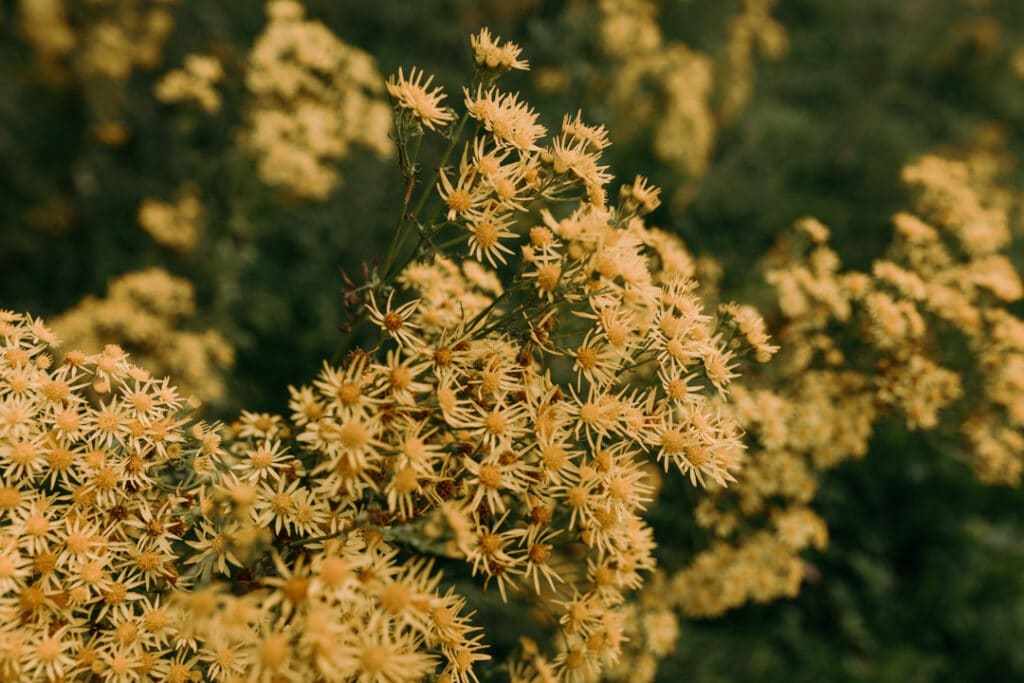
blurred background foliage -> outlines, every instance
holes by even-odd
[[[338,168],[343,180],[324,200],[309,200],[264,184],[238,141],[249,107],[244,80],[247,53],[267,22],[261,1],[157,3],[174,19],[158,57],[115,79],[88,76],[77,53],[48,64],[34,52],[24,28],[25,3],[5,0],[0,12],[0,306],[54,318],[88,295],[103,297],[111,280],[156,265],[193,283],[196,294],[188,326],[218,332],[235,350],[235,368],[225,375],[226,391],[207,406],[213,416],[232,416],[242,409],[283,411],[289,384],[306,381],[340,345],[345,317],[343,270],[354,283],[385,249],[404,187],[395,160],[355,146]],[[649,131],[633,130],[636,101],[615,102],[607,89],[621,63],[601,35],[599,2],[429,0],[379,3],[306,0],[307,16],[324,22],[341,40],[374,56],[381,75],[414,64],[433,74],[455,100],[469,70],[466,35],[484,25],[524,46],[533,70],[507,78],[554,128],[566,111],[609,125],[614,146],[604,155],[621,181],[644,173],[671,197],[650,221],[682,235],[695,254],[714,257],[722,267],[722,296],[758,304],[770,300],[757,265],[780,231],[802,215],[815,215],[832,228],[834,245],[849,267],[865,268],[882,253],[891,233],[890,216],[908,204],[899,169],[918,154],[969,144],[983,130],[999,132],[1005,152],[1018,159],[1024,154],[1023,4],[1016,0],[783,0],[772,9],[789,49],[752,60],[753,88],[747,105],[725,116],[712,91],[710,107],[719,112],[708,142],[706,167],[684,172],[655,153]],[[947,446],[886,423],[875,435],[869,457],[820,475],[819,510],[831,527],[829,549],[808,555],[807,580],[798,599],[736,609],[722,618],[685,623],[675,657],[662,664],[665,681],[952,681],[1024,680],[1024,493],[983,486],[945,452]],[[717,76],[730,69],[729,21],[744,8],[739,0],[663,0],[657,19],[665,50],[678,43],[702,53]],[[159,246],[138,226],[138,206],[149,197],[172,203],[186,182],[202,200],[202,229],[197,247],[185,255]],[[194,52],[217,56],[224,68],[219,111],[161,103],[152,94],[160,78]],[[663,507],[651,512],[667,566],[678,565],[703,542],[687,516]],[[68,2],[70,26],[86,25],[105,2]],[[696,501],[685,483],[673,480],[668,499]],[[1008,181],[1019,193],[1023,177],[1015,166]]]

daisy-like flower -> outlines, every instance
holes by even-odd
[[[271,593],[263,599],[261,607],[268,612],[277,607],[283,619],[287,619],[299,606],[306,602],[309,595],[310,579],[309,570],[302,557],[291,563],[285,561],[276,549],[271,551],[271,557],[277,576],[263,577],[260,581],[262,586],[272,589]]]
[[[368,589],[379,600],[384,613],[394,620],[395,625],[407,627],[422,633],[429,633],[432,629],[431,607],[441,578],[441,574],[433,571],[433,561],[421,558],[404,563],[397,572],[387,576],[382,576],[381,581],[368,584]]]
[[[477,524],[476,532],[468,548],[460,548],[466,555],[466,561],[472,564],[472,571],[474,576],[482,572],[485,577],[484,584],[485,589],[493,578],[496,582],[503,602],[507,602],[507,587],[513,584],[513,575],[522,573],[522,559],[511,555],[505,550],[511,546],[514,539],[510,531],[499,531],[509,513],[507,512],[491,526]]]
[[[369,410],[373,405],[379,402],[375,396],[380,391],[372,385],[374,377],[368,370],[368,364],[365,358],[358,357],[341,369],[332,367],[326,363],[313,384],[319,390],[324,401],[324,410],[328,415],[346,417]]]
[[[254,507],[253,520],[257,525],[263,528],[273,528],[274,533],[291,533],[295,523],[294,514],[299,497],[297,493],[300,483],[297,479],[287,486],[285,479],[281,478],[277,482],[276,488],[271,488],[268,482],[262,483],[258,489],[258,498]]]
[[[174,563],[177,558],[173,553],[163,550],[157,546],[146,546],[140,543],[136,545],[129,545],[126,556],[119,562],[118,567],[137,571],[143,580],[145,588],[148,592],[153,584],[172,575]]]
[[[318,421],[316,430],[310,430],[299,439],[308,440],[326,456],[311,473],[317,484],[317,491],[332,497],[342,490],[348,495],[356,496],[365,486],[377,490],[382,456],[380,450],[384,445],[379,438],[382,434],[379,418],[367,420],[356,418],[340,424],[329,420]]]
[[[430,391],[430,385],[420,380],[420,376],[430,365],[424,361],[412,362],[404,360],[399,350],[393,349],[388,352],[385,364],[376,366],[375,371],[381,376],[387,396],[398,403],[404,405],[414,405],[416,395]]]
[[[143,582],[141,577],[136,576],[129,570],[123,570],[115,574],[110,580],[100,584],[100,593],[102,600],[98,618],[102,619],[111,609],[115,609],[122,605],[143,599],[146,595],[134,589],[141,587]]]
[[[470,509],[476,509],[484,500],[492,511],[502,512],[507,508],[502,496],[503,491],[518,493],[525,492],[533,481],[534,468],[523,463],[511,447],[505,447],[479,463],[469,458],[464,458],[464,466],[468,476],[466,482],[467,487],[475,492],[469,504]]]
[[[242,563],[235,554],[232,545],[230,533],[207,520],[202,520],[197,527],[196,540],[190,540],[186,543],[194,549],[185,561],[185,565],[198,564],[203,568],[209,567],[209,571],[214,571],[225,576],[230,574],[229,565],[241,567]]]
[[[489,192],[487,186],[478,183],[474,184],[474,176],[470,173],[460,172],[455,184],[442,171],[437,188],[439,195],[444,202],[448,210],[446,216],[448,220],[452,221],[459,217],[467,217],[476,213],[489,199]]]
[[[543,481],[555,484],[562,484],[574,469],[573,461],[578,458],[580,452],[572,449],[571,445],[567,441],[539,439],[537,443],[537,451],[539,455],[539,463],[540,471]]]
[[[88,413],[83,420],[82,427],[91,431],[93,444],[97,447],[110,448],[117,444],[122,445],[128,432],[125,406],[115,401],[111,401],[107,403],[100,403],[97,409]]]
[[[502,168],[502,172],[494,174],[484,180],[484,185],[490,188],[494,201],[506,211],[525,211],[527,203],[533,198],[528,185],[524,182],[526,170],[521,165],[514,165]]]
[[[514,254],[513,250],[501,243],[502,238],[516,237],[514,233],[507,229],[514,223],[509,215],[499,215],[491,212],[473,218],[467,226],[470,232],[469,241],[470,254],[479,261],[485,260],[493,267],[497,267],[497,263],[506,263],[505,254]]]
[[[223,680],[244,679],[243,675],[251,664],[251,653],[245,649],[243,642],[226,634],[214,631],[198,654],[199,659],[207,668],[207,673],[215,680]]]
[[[473,156],[472,167],[483,179],[488,179],[508,173],[508,168],[514,164],[505,165],[504,163],[511,153],[513,149],[498,147],[492,151],[487,151],[488,139],[484,137],[478,137],[473,140]]]
[[[471,44],[475,63],[481,67],[502,72],[513,69],[522,70],[529,70],[528,61],[519,59],[522,48],[511,42],[501,43],[500,37],[493,37],[488,29],[484,26],[479,33],[470,37]]]
[[[575,312],[576,316],[595,320],[600,330],[600,337],[608,342],[609,348],[624,358],[632,358],[631,350],[635,347],[643,344],[643,334],[637,328],[637,316],[635,312],[620,306],[616,302],[611,304],[604,304],[596,300],[592,305],[593,312]]]
[[[258,413],[242,410],[238,422],[239,427],[238,438],[270,439],[279,438],[286,427],[281,416],[268,413]]]
[[[736,478],[728,471],[734,463],[734,453],[737,448],[735,441],[716,432],[707,432],[693,428],[692,420],[676,422],[666,415],[662,423],[650,438],[651,445],[658,448],[657,459],[668,472],[670,464],[674,464],[684,476],[688,477],[693,485],[705,486],[705,475],[723,487]]]
[[[539,596],[541,592],[540,578],[545,579],[551,590],[555,592],[555,582],[565,581],[549,563],[553,556],[552,552],[555,546],[553,539],[561,533],[562,529],[554,529],[531,525],[527,528],[513,530],[510,534],[517,536],[520,540],[520,546],[525,554],[525,565],[524,574],[526,581],[532,583],[535,591]]]
[[[570,511],[569,530],[574,530],[578,524],[582,530],[593,524],[595,507],[600,504],[604,497],[599,489],[601,484],[592,469],[573,467],[568,470],[563,483],[554,486],[549,489],[552,495],[564,501]]]
[[[34,481],[36,477],[42,470],[46,463],[43,454],[45,443],[41,435],[34,438],[16,441],[0,445],[0,472],[7,478],[14,480]]]
[[[41,498],[34,501],[29,505],[18,509],[10,530],[17,534],[19,546],[29,553],[33,555],[59,545],[61,533],[58,527],[63,520],[59,518],[62,508],[54,504],[54,499]]]
[[[470,416],[463,425],[486,446],[496,448],[503,444],[509,444],[524,435],[527,430],[526,418],[527,408],[520,403],[508,401],[502,401],[488,407],[475,402],[472,406]]]
[[[352,636],[341,639],[337,658],[342,665],[341,669],[352,673],[345,678],[361,682],[380,681],[423,680],[436,668],[437,658],[420,650],[413,631],[396,629],[391,619],[380,613],[371,614],[366,623],[353,628]]]
[[[561,608],[562,614],[559,621],[566,633],[587,636],[601,626],[601,617],[604,612],[604,608],[596,595],[590,592],[580,594],[575,590],[571,600],[553,600],[554,605]]]
[[[295,493],[293,497],[293,511],[291,516],[295,527],[295,535],[300,536],[311,537],[320,533],[321,526],[326,523],[328,514],[325,503],[308,489],[300,488]]]
[[[607,129],[602,125],[593,126],[585,124],[582,119],[582,111],[578,111],[574,118],[567,114],[563,116],[562,127],[562,132],[585,144],[590,148],[596,151],[602,150],[610,145]]]
[[[703,387],[692,382],[697,376],[697,372],[684,375],[679,367],[673,364],[660,366],[658,373],[658,377],[667,397],[672,401],[683,403],[697,399],[702,396],[701,391]]]
[[[367,305],[367,310],[372,321],[388,336],[394,339],[400,346],[409,347],[418,347],[418,340],[414,333],[417,328],[410,320],[421,300],[414,300],[396,308],[392,308],[394,290],[389,295],[383,311],[378,307],[373,292],[370,293],[370,301]]]
[[[125,526],[134,530],[129,532],[132,538],[136,538],[140,546],[154,547],[168,553],[172,553],[172,542],[180,540],[179,536],[172,532],[174,517],[167,514],[170,500],[166,506],[161,506],[154,512],[150,503],[146,502],[141,503],[134,513],[125,520]]]
[[[264,441],[238,454],[237,461],[231,465],[232,471],[243,481],[254,484],[270,479],[279,480],[282,471],[292,467],[293,459],[287,452],[286,447],[279,441]]]
[[[485,92],[481,86],[475,94],[464,88],[466,108],[471,116],[481,122],[486,129],[493,134],[496,143],[502,146],[510,146],[522,152],[537,150],[536,141],[546,133],[546,128],[537,123],[538,114],[526,104],[519,101],[518,93],[502,93],[493,87]]]
[[[30,557],[18,549],[15,536],[0,537],[0,594],[7,595],[22,587],[29,578],[32,572]]]
[[[731,351],[722,349],[714,344],[707,344],[704,349],[701,358],[706,376],[723,397],[727,392],[726,385],[739,374],[735,372],[737,364],[733,363],[734,355]]]
[[[632,185],[623,185],[620,191],[620,197],[628,211],[637,211],[642,214],[650,213],[660,205],[660,188],[649,184],[645,177],[637,175]]]
[[[420,478],[415,469],[410,465],[405,465],[397,468],[385,488],[385,493],[387,498],[388,510],[406,519],[412,518],[415,507],[414,495],[419,495],[423,493],[423,488],[420,483]]]
[[[522,387],[522,383],[519,373],[520,368],[515,365],[513,357],[496,353],[482,360],[483,367],[469,379],[469,384],[474,387],[479,396],[493,399],[500,398],[512,392],[518,391]]]
[[[297,426],[301,427],[323,416],[325,408],[320,396],[309,385],[300,388],[289,387],[290,400],[289,407],[292,411],[291,420]]]
[[[549,151],[553,170],[560,175],[571,172],[586,184],[601,187],[610,181],[612,177],[608,171],[608,166],[598,165],[599,153],[590,151],[587,143],[573,138],[567,135],[563,135],[553,141]]]
[[[588,389],[586,398],[571,385],[569,386],[570,400],[565,401],[566,415],[571,419],[574,437],[579,439],[582,431],[588,442],[592,443],[595,437],[608,435],[619,431],[620,427],[621,403],[616,395],[592,384]]]
[[[621,357],[601,343],[602,341],[591,329],[574,353],[575,359],[573,369],[577,374],[577,386],[580,387],[585,378],[591,385],[601,388],[609,387],[616,381],[621,367]]]
[[[414,470],[418,477],[429,478],[434,475],[434,468],[437,462],[443,459],[443,448],[431,438],[437,430],[427,430],[425,422],[415,422],[409,421],[396,428],[395,433],[399,435],[397,446],[397,467],[403,468],[408,467]]]
[[[36,632],[32,641],[28,645],[29,655],[26,659],[26,665],[24,673],[31,679],[56,680],[63,680],[77,664],[71,654],[80,644],[74,636],[71,626],[65,625],[50,633],[47,630]]]
[[[491,656],[485,653],[486,646],[483,640],[485,635],[482,630],[475,633],[478,629],[472,628],[465,624],[457,624],[458,633],[456,638],[442,640],[442,649],[449,662],[438,680],[449,680],[455,683],[479,683],[479,679],[472,668],[475,662],[490,660]],[[434,608],[435,623],[438,615],[442,613],[439,608]]]
[[[432,130],[446,125],[455,119],[454,112],[440,104],[447,97],[440,86],[430,89],[433,79],[432,75],[423,80],[425,73],[413,67],[407,79],[400,67],[398,73],[390,77],[386,85],[389,94],[397,106],[411,112],[426,127]]]
[[[268,683],[272,681],[296,681],[304,679],[297,666],[299,662],[293,651],[293,641],[297,634],[297,630],[280,630],[273,628],[263,632],[259,640],[250,644],[243,656],[253,662],[247,680]]]
[[[8,438],[22,439],[26,438],[31,434],[40,409],[40,405],[37,399],[9,394],[0,403],[0,438],[10,439]],[[55,392],[66,390],[66,383],[52,382],[42,390],[45,397],[48,388],[55,386]]]

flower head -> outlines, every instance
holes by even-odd
[[[407,79],[400,67],[396,78],[393,74],[387,83],[387,90],[397,107],[410,111],[423,125],[432,130],[446,125],[455,119],[454,112],[440,104],[447,97],[440,86],[429,89],[433,79],[432,75],[423,80],[425,73],[413,67]]]
[[[502,45],[499,37],[493,37],[486,27],[481,29],[479,33],[470,38],[475,63],[480,67],[496,71],[500,73],[511,69],[524,70],[529,70],[529,64],[524,60],[518,59],[523,49],[513,42],[506,42]]]

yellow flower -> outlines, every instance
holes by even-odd
[[[432,130],[446,125],[455,119],[454,112],[440,104],[447,97],[440,86],[430,89],[433,79],[433,75],[423,80],[425,73],[413,67],[407,79],[400,67],[396,78],[394,74],[387,81],[387,90],[397,107],[408,110],[425,126]]]
[[[507,42],[503,45],[500,44],[500,38],[491,36],[489,30],[485,27],[477,34],[470,38],[475,63],[480,67],[493,70],[500,73],[511,69],[524,70],[529,70],[528,61],[518,59],[523,49],[512,42]]]

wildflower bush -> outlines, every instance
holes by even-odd
[[[721,255],[695,254],[678,236],[695,213],[747,115],[758,121],[755,68],[803,47],[800,22],[769,1],[751,0],[702,9],[701,40],[673,34],[678,8],[647,1],[576,3],[539,13],[529,1],[479,9],[498,25],[527,26],[539,52],[562,60],[538,65],[468,12],[456,28],[427,15],[410,35],[458,45],[459,61],[384,57],[324,23],[333,10],[286,0],[213,9],[184,2],[21,2],[10,18],[4,56],[22,59],[16,103],[76,100],[86,143],[65,172],[71,189],[43,181],[42,164],[25,164],[5,200],[25,225],[7,237],[0,331],[0,680],[306,680],[573,681],[735,676],[771,680],[799,660],[808,679],[929,680],[951,673],[1014,676],[1024,665],[1012,655],[1022,556],[1004,486],[1019,486],[1024,452],[1022,283],[1016,266],[1020,205],[1009,137],[993,124],[953,147],[923,149],[903,157],[888,246],[869,233],[844,261],[844,238],[802,208],[769,251],[755,243]],[[881,623],[868,612],[901,602],[878,549],[897,544],[871,495],[903,497],[908,476],[922,498],[946,491],[941,521],[918,509],[893,523],[965,548],[966,573],[930,556],[904,584],[922,605],[953,604],[934,638],[960,644],[977,637],[953,622],[986,617],[985,648],[952,665],[927,639],[902,646],[907,620]],[[1001,78],[1017,78],[1019,54],[997,50],[1000,8],[980,3],[938,17],[949,50],[988,50]],[[409,22],[389,7],[348,8],[363,28]],[[105,214],[129,230],[103,230],[76,243],[74,226]],[[838,620],[781,598],[822,597]],[[865,477],[868,495],[845,492],[847,473]],[[515,86],[526,78],[540,91],[536,106]],[[33,300],[37,270],[53,293]],[[15,309],[36,300],[48,321]],[[963,36],[950,27],[966,13],[973,19]],[[192,25],[215,39],[179,39]],[[728,662],[733,650],[754,653],[742,666]],[[786,662],[777,653],[780,638],[796,653]],[[9,139],[13,159],[33,152]]]

